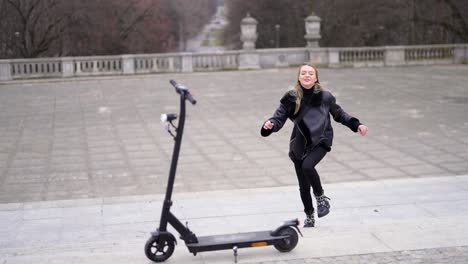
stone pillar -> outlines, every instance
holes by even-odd
[[[192,53],[183,53],[182,56],[182,72],[193,72],[193,62]]]
[[[384,65],[387,66],[393,66],[404,65],[406,64],[405,59],[405,51],[404,47],[400,46],[393,46],[391,47],[387,46],[385,47],[384,58]]]
[[[306,51],[308,51],[309,62],[317,66],[328,66],[329,62],[329,54],[325,48],[310,48]]]
[[[319,47],[319,41],[321,37],[320,32],[320,25],[321,19],[313,13],[305,19],[305,23],[306,35],[304,36],[307,42],[307,46],[308,48],[312,48]]]
[[[454,47],[454,63],[460,64],[461,63],[468,63],[468,45],[466,44],[456,44]]]
[[[62,73],[62,77],[70,77],[74,75],[74,71],[73,58],[69,57],[62,57],[61,59]]]
[[[238,69],[241,70],[249,70],[260,69],[260,61],[259,54],[254,51],[248,52],[250,51],[240,51],[239,56],[239,65]]]
[[[0,81],[11,80],[12,80],[11,65],[11,61],[9,60],[0,60]]]
[[[135,69],[134,58],[132,55],[123,55],[121,56],[122,60],[122,68],[123,74],[133,74],[135,73]]]
[[[172,56],[167,58],[168,60],[168,69],[170,72],[174,71],[175,67],[174,66],[174,57],[173,58]]]
[[[328,51],[328,66],[331,67],[339,67],[340,65],[339,50],[334,48],[329,48]]]
[[[255,50],[255,42],[257,39],[257,35],[256,28],[258,23],[255,19],[251,17],[249,12],[246,17],[241,21],[241,40],[243,43],[243,49],[244,50],[240,51],[238,59],[239,63],[239,70],[254,69],[260,69],[260,61],[259,54]]]

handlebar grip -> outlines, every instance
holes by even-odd
[[[194,105],[196,104],[196,101],[190,93],[188,89],[184,86],[178,83],[174,80],[170,79],[172,80],[169,81],[171,85],[173,85],[177,92],[178,93],[180,94],[183,93],[185,97],[188,101]]]
[[[195,105],[197,102],[188,91],[187,89],[187,93],[185,95],[186,99],[193,105]]]
[[[173,88],[180,89],[179,87],[181,86],[176,82],[176,81],[171,79],[169,82],[171,82],[169,83],[175,87]]]

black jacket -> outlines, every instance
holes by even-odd
[[[349,115],[337,104],[334,96],[329,91],[321,91],[315,94],[312,89],[303,89],[304,94],[299,112],[294,116],[295,104],[295,96],[293,91],[287,92],[280,101],[280,105],[269,120],[274,124],[273,128],[269,130],[262,128],[261,135],[265,137],[280,130],[288,119],[292,120],[295,124],[291,135],[289,155],[293,161],[302,160],[308,153],[313,148],[320,145],[330,151],[333,140],[333,131],[330,120],[330,114],[334,120],[345,125],[355,132],[361,124],[359,120]]]

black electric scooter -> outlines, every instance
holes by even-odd
[[[161,121],[165,122],[167,126],[167,130],[175,140],[171,165],[169,175],[165,198],[163,204],[161,215],[159,228],[152,233],[145,246],[145,253],[148,258],[155,262],[162,262],[166,260],[173,254],[176,242],[174,235],[167,231],[167,224],[172,225],[176,231],[180,234],[180,238],[184,241],[189,251],[195,255],[199,252],[232,249],[234,253],[235,262],[237,262],[237,249],[240,248],[265,246],[272,245],[280,252],[288,252],[295,248],[298,242],[298,233],[302,235],[298,227],[299,223],[297,219],[284,222],[284,224],[272,231],[264,231],[239,233],[197,237],[188,227],[183,225],[170,211],[172,204],[171,198],[175,179],[177,165],[184,127],[186,107],[185,101],[187,100],[195,106],[196,101],[185,86],[178,84],[175,80],[170,80],[176,91],[180,96],[180,114],[177,128],[172,122],[177,119],[177,114],[174,113],[161,115]],[[175,131],[175,136],[171,130],[171,126]]]

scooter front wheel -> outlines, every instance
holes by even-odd
[[[282,229],[281,229],[278,234],[280,236],[286,236],[288,237],[282,239],[274,244],[274,246],[278,251],[283,252],[288,252],[295,248],[298,242],[298,235],[296,231],[291,227],[287,227]]]
[[[151,260],[155,262],[162,262],[166,260],[173,254],[175,246],[175,242],[172,238],[168,237],[151,236],[148,240],[145,245],[145,253],[147,257]]]

